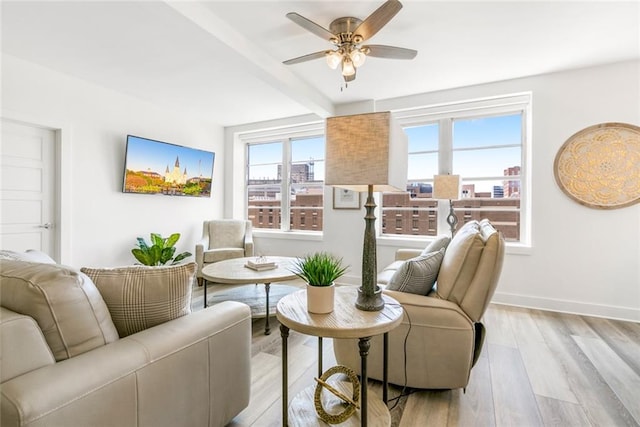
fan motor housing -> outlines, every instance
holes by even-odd
[[[330,31],[338,37],[339,37],[338,44],[347,43],[352,42],[353,31],[358,28],[362,21],[363,20],[353,17],[342,17],[336,19],[332,21],[329,27]]]

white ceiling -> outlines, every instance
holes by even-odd
[[[640,2],[590,1],[403,1],[404,8],[369,43],[392,45],[419,50],[418,56],[410,61],[370,58],[358,72],[357,78],[345,89],[339,71],[329,69],[323,59],[290,66],[282,65],[284,60],[329,48],[329,43],[303,29],[284,16],[292,10],[327,28],[333,19],[343,16],[368,17],[384,0],[345,1],[236,1],[168,2],[156,1],[58,2],[2,1],[2,51],[6,53],[163,106],[209,119],[226,126],[312,113],[331,115],[335,105],[364,100],[376,100],[640,58]]]

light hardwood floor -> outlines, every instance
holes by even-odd
[[[390,389],[390,397],[401,396],[396,402],[391,402],[392,426],[406,427],[437,426],[640,426],[640,324],[597,318],[496,305],[491,304],[484,318],[487,336],[480,359],[472,371],[466,394],[461,390],[404,390],[393,385]],[[281,426],[281,345],[278,321],[271,317],[272,335],[264,336],[264,318],[253,321],[252,362],[252,395],[249,407],[236,417],[230,426]],[[313,377],[317,375],[317,339],[291,331],[289,339],[289,398],[314,383]],[[324,340],[325,371],[335,361],[330,340]],[[202,295],[200,288],[194,292],[194,309],[202,309]],[[375,393],[381,393],[380,383],[373,381],[370,385]]]

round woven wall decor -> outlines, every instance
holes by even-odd
[[[629,206],[640,201],[640,127],[622,123],[604,123],[585,128],[570,137],[562,146],[556,156],[554,164],[554,173],[556,181],[564,193],[579,203],[588,207],[606,209],[613,209]]]

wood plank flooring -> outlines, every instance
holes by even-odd
[[[390,386],[390,397],[399,397],[390,403],[392,426],[406,427],[441,426],[640,426],[640,324],[613,320],[497,305],[491,304],[483,320],[487,328],[487,337],[480,359],[473,370],[467,390],[403,390],[396,386]],[[271,317],[272,335],[264,336],[264,319],[255,319],[253,323],[252,358],[252,395],[250,405],[230,423],[231,427],[281,426],[281,345],[278,321]],[[289,339],[289,398],[315,382],[312,377],[317,376],[317,339],[291,331]],[[331,340],[324,340],[323,350],[325,370],[335,362]],[[202,309],[202,288],[194,290],[193,310]],[[374,393],[382,394],[380,383],[373,381],[370,386]],[[209,288],[213,296],[217,284]]]

